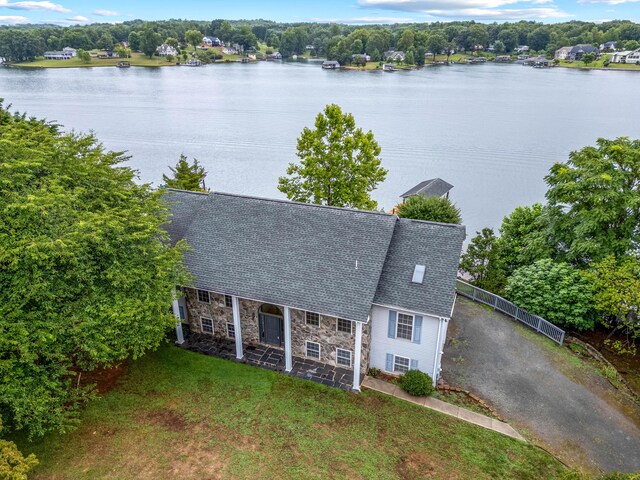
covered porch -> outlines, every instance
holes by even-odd
[[[261,344],[255,345],[243,344],[243,357],[239,360],[236,355],[236,344],[233,340],[216,338],[209,335],[185,330],[183,343],[178,343],[182,348],[199,353],[235,361],[258,367],[267,369],[349,391],[353,390],[353,371],[344,368],[336,367],[297,356],[292,356],[292,367],[290,371],[286,372],[285,352],[281,349]],[[361,375],[360,382],[365,376]]]

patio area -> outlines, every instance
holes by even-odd
[[[185,331],[185,340],[181,347],[191,351],[226,359],[274,371],[352,392],[353,376],[352,370],[332,366],[305,358],[293,356],[292,371],[287,373],[285,367],[284,350],[261,344],[255,345],[243,344],[244,356],[242,360],[236,359],[235,342],[230,339],[220,339],[198,333],[189,332],[187,327]],[[365,377],[361,374],[361,381]]]

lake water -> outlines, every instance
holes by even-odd
[[[316,114],[328,103],[336,103],[355,116],[357,125],[373,131],[382,148],[383,165],[389,170],[388,178],[373,194],[381,206],[388,210],[398,201],[398,196],[421,180],[439,176],[455,186],[450,197],[461,208],[469,236],[486,225],[496,227],[514,207],[544,200],[544,177],[553,162],[567,160],[569,152],[595,142],[598,137],[628,136],[640,139],[640,74],[633,72],[582,71],[567,69],[534,69],[517,65],[456,65],[403,72],[323,71],[317,63],[259,63],[251,65],[221,64],[197,68],[101,68],[32,70],[0,68],[0,96],[16,110],[58,121],[68,129],[93,130],[109,149],[128,151],[143,181],[157,184],[182,153],[199,159],[209,172],[207,185],[214,190],[268,197],[282,197],[276,186],[288,163],[296,160],[296,140],[304,126],[312,126]]]

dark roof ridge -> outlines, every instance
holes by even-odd
[[[186,190],[174,188],[167,187],[163,187],[168,191],[172,191],[180,193],[186,193],[198,195],[208,195],[212,193],[214,192],[206,191],[204,192],[200,191]]]
[[[466,230],[466,226],[463,224],[457,224],[441,222],[432,221],[416,219],[404,218],[400,217],[401,220],[410,221],[413,223],[428,224],[439,226],[458,228],[462,228]]]
[[[282,199],[278,199],[248,195],[215,191],[210,194],[219,195],[265,201],[287,204],[309,207],[313,207],[358,213],[369,214],[391,217],[397,217],[397,215],[384,212],[369,210],[365,210],[346,207],[341,207],[325,205],[294,201]]]

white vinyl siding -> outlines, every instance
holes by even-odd
[[[391,308],[374,305],[371,311],[371,330],[369,367],[374,367],[386,372],[393,374],[393,361],[387,369],[387,355],[399,356],[417,361],[418,369],[430,375],[433,374],[436,351],[440,351],[443,341],[442,337],[439,350],[436,345],[440,320],[439,318],[412,312],[404,312],[400,309],[395,310],[396,314],[396,321],[403,313],[413,316],[422,315],[422,323],[419,344],[406,339],[389,337],[389,321]],[[443,336],[446,331],[446,322],[443,328]],[[397,335],[397,324],[393,330]],[[415,331],[415,317],[414,319],[414,333]],[[438,365],[440,363],[438,354]]]

